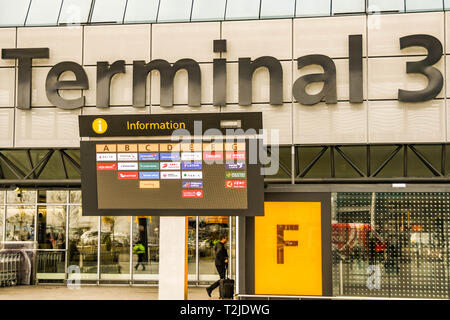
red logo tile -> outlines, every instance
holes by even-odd
[[[106,170],[117,170],[117,163],[97,163],[97,170],[101,171]]]

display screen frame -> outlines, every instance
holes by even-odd
[[[247,159],[247,209],[213,209],[209,208],[199,209],[173,209],[175,208],[155,209],[151,208],[145,209],[137,209],[133,208],[125,209],[104,209],[98,208],[98,191],[96,162],[96,144],[136,144],[143,143],[144,140],[134,140],[131,136],[129,140],[118,140],[111,137],[111,139],[103,140],[80,141],[82,174],[81,175],[83,216],[264,216],[264,178],[261,172],[261,166],[259,162],[252,164],[248,160],[249,145],[255,144],[259,147],[263,145],[261,139],[257,138],[245,138]],[[174,141],[173,140],[160,138],[149,140],[153,143],[174,143]]]

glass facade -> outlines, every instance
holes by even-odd
[[[214,247],[219,240],[221,232],[229,234],[229,217],[198,217],[198,244],[199,266],[199,281],[217,281],[217,273],[214,261],[215,257]]]
[[[450,232],[450,193],[438,192],[373,192],[349,193],[339,192],[331,194],[332,206],[332,262],[333,296],[404,298],[449,298]],[[81,194],[80,190],[34,190],[12,191],[0,191],[0,240],[5,241],[37,241],[36,260],[37,280],[41,283],[63,283],[66,279],[81,278],[83,283],[123,283],[148,284],[157,283],[159,271],[159,217],[82,217]],[[188,279],[191,284],[206,284],[218,279],[214,263],[214,246],[223,231],[229,234],[228,250],[230,254],[231,273],[235,274],[236,249],[235,244],[235,217],[188,217]],[[134,247],[141,243],[146,251],[140,256],[136,253]]]
[[[121,23],[123,20],[124,12],[126,4],[126,0],[96,0],[94,8],[92,15],[91,22],[96,23]]]
[[[332,237],[333,259],[333,296],[358,296],[400,298],[449,298],[449,274],[450,216],[450,193],[423,192],[417,193],[335,193],[332,197]]]
[[[190,21],[190,18],[192,6],[192,0],[160,0],[160,7],[158,15],[158,22],[171,22],[178,21],[183,22]]]
[[[317,16],[329,16],[347,14],[364,14],[442,11],[450,9],[450,0],[285,0],[227,0],[102,0],[18,0],[14,1],[0,0],[0,27],[21,26],[70,24],[125,23],[143,23],[240,20],[282,18]]]
[[[86,217],[82,216],[82,209],[80,205],[71,206],[69,208],[69,239],[67,248],[68,256],[67,260],[69,266],[75,266],[76,270],[78,270],[81,276],[81,280],[96,280],[98,272],[98,244],[99,222],[97,217]],[[40,275],[38,273],[38,279],[45,279],[47,275],[46,274]]]
[[[14,1],[6,0],[0,0],[0,8],[3,8],[0,11],[0,26],[6,26],[4,27],[13,26],[23,26],[25,22],[30,4],[31,0],[18,0]]]
[[[5,210],[4,201],[5,201],[3,192],[0,192],[0,241],[4,241],[4,230],[5,214]],[[2,245],[0,245],[0,250],[2,247]]]
[[[434,11],[443,10],[444,1],[440,0],[429,0],[425,1],[419,0],[406,0],[405,3],[407,12],[424,11]]]
[[[259,19],[260,0],[249,0],[245,1],[235,0],[228,0],[227,2],[225,20],[238,20],[255,19]]]
[[[57,282],[62,283],[68,279],[80,279],[84,283],[137,283],[148,284],[157,283],[159,271],[159,217],[92,217],[82,216],[81,190],[17,190],[0,191],[0,249],[3,241],[33,241],[37,243],[36,256],[36,278],[41,283]],[[214,246],[220,233],[230,231],[230,217],[189,217],[188,257],[189,281],[194,284],[207,283],[218,280],[214,262]],[[140,256],[133,250],[139,242],[145,249],[145,253]],[[231,252],[235,252],[234,242],[230,240]],[[234,262],[234,253],[230,260]]]
[[[332,14],[340,14],[357,13],[361,13],[365,12],[365,0],[334,0],[330,3],[332,3]]]
[[[193,4],[192,15],[191,21],[209,21],[224,20],[225,14],[226,0],[213,0],[215,1],[207,0],[195,0]]]
[[[271,18],[282,18],[280,17],[286,18],[293,17],[295,13],[295,2],[290,0],[262,0],[261,4],[260,13],[260,19]]]
[[[140,257],[134,253],[132,257],[133,261],[132,265],[133,281],[157,280],[159,272],[159,217],[133,217],[133,231],[132,235],[133,251],[136,245],[141,242],[145,249],[144,255]]]
[[[131,217],[106,217],[101,217],[100,256],[100,274],[102,280],[128,280],[130,276],[130,223]]]

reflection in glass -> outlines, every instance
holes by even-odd
[[[261,19],[268,18],[274,18],[281,17],[279,18],[293,17],[294,13],[295,1],[289,0],[262,0],[261,5],[261,13],[260,15]]]
[[[365,12],[365,0],[333,0],[332,3],[332,14],[349,13],[361,13]]]
[[[304,0],[302,1],[297,1],[296,8],[296,17],[307,16],[330,16],[331,0]]]
[[[419,0],[406,0],[406,11],[436,11],[443,10],[443,1],[441,0],[425,0],[427,1]]]
[[[82,210],[81,206],[71,206],[69,216],[69,241],[67,249],[68,255],[68,267],[74,265],[79,267],[81,273],[92,274],[92,277],[83,277],[86,279],[96,279],[97,268],[98,232],[98,218],[94,217],[82,216]]]
[[[38,206],[38,213],[37,238],[39,249],[65,249],[66,233],[66,206]]]
[[[226,0],[195,0],[193,5],[192,14],[192,21],[209,21],[224,20],[225,12]]]
[[[227,0],[226,16],[226,20],[252,19],[258,19],[259,17],[260,4],[260,0],[248,0],[244,1],[238,0]]]
[[[70,203],[75,204],[81,204],[81,191],[76,190],[72,190],[71,192],[70,190]]]
[[[22,26],[24,25],[29,6],[31,0],[13,0],[15,1],[7,0],[0,0],[0,8],[2,8],[0,11],[0,26]]]
[[[188,220],[188,280],[195,280],[196,278],[197,267],[196,266],[196,217],[189,217]]]
[[[36,202],[36,198],[37,194],[36,190],[26,190],[18,188],[16,190],[12,191],[7,191],[7,203],[18,203],[35,204]]]
[[[368,12],[374,12],[374,13],[378,12],[395,11],[402,12],[405,10],[404,5],[405,4],[404,0],[369,0],[368,5]]]
[[[130,245],[129,241],[130,233],[130,217],[105,217],[101,217],[101,236],[100,257],[101,279],[108,280],[129,280],[130,264]]]
[[[190,20],[192,4],[192,0],[160,0],[160,4],[158,16],[158,22],[171,22],[175,21],[179,22],[184,21],[188,21]]]
[[[62,2],[62,0],[38,0],[40,1],[33,0],[31,4],[27,18],[26,24],[27,26],[34,25],[56,25],[57,23],[60,10]]]
[[[38,202],[41,203],[67,203],[68,199],[68,191],[62,190],[39,190],[38,193]]]
[[[87,23],[91,6],[92,0],[64,0],[61,11],[58,23],[61,24],[74,24]]]
[[[65,251],[37,251],[36,258],[36,266],[37,270],[36,272],[36,276],[38,280],[48,280],[45,282],[49,282],[49,280],[64,280],[65,276]]]
[[[105,23],[122,23],[123,19],[126,2],[126,0],[96,0],[95,3],[92,15],[91,22],[94,23],[104,22]]]
[[[146,22],[156,22],[158,12],[159,0],[128,0],[126,9],[124,23]]]
[[[4,230],[4,217],[5,211],[4,206],[0,206],[0,244],[3,240]],[[1,244],[0,246],[0,250],[2,248]]]
[[[9,205],[6,210],[6,241],[34,241],[34,229],[35,206],[19,206]]]
[[[159,267],[159,225],[160,221],[159,217],[133,217],[133,246],[132,250],[133,254],[133,278],[136,280],[141,280],[145,281],[158,279]]]
[[[220,234],[225,233],[229,234],[229,218],[224,216],[225,217],[199,217],[199,234],[198,238],[199,252],[199,281],[215,281],[219,278],[215,265],[215,254],[214,249],[215,245],[220,239]],[[230,256],[229,244],[229,240],[226,245],[229,254]]]

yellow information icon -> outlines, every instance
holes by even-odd
[[[93,121],[92,126],[93,130],[98,134],[102,134],[106,131],[108,127],[107,123],[104,119],[100,118],[97,118]]]

